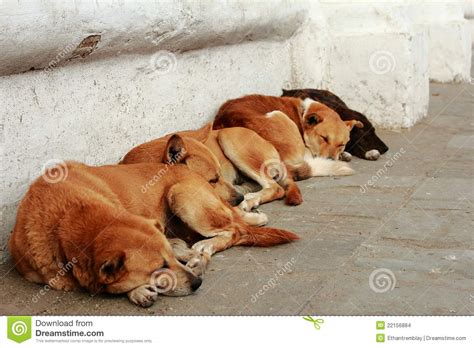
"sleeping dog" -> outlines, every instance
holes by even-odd
[[[218,192],[223,185],[233,185],[238,188],[240,192],[245,193],[244,200],[239,206],[243,211],[249,211],[264,203],[285,197],[285,203],[289,205],[299,205],[302,201],[301,192],[294,181],[286,175],[286,167],[282,162],[278,153],[272,145],[250,129],[238,127],[219,130],[212,130],[212,124],[208,124],[199,129],[178,132],[174,135],[179,135],[185,143],[188,153],[185,162],[188,168],[205,177],[214,172],[218,173],[216,182],[212,184]],[[151,162],[161,162],[165,153],[166,143],[174,134],[170,134],[137,146],[128,152],[120,162],[124,164]],[[255,215],[247,214],[243,215],[247,222],[255,224],[260,220],[261,224],[268,222],[266,216],[260,212],[260,219]],[[259,186],[251,184],[255,181]]]
[[[326,90],[310,89],[283,90],[282,96],[295,97],[303,99],[309,98],[322,103],[335,110],[340,116],[342,120],[358,120],[363,124],[363,128],[354,127],[351,131],[350,135],[350,139],[346,146],[345,151],[360,158],[371,160],[377,160],[380,155],[388,151],[388,147],[384,143],[375,133],[374,128],[366,116],[354,110],[348,108],[346,104],[336,95]],[[350,156],[345,159],[351,160]]]
[[[187,158],[187,151],[180,136],[173,136],[168,141],[164,157],[165,163],[147,163],[124,165],[111,165],[94,167],[75,162],[66,162],[67,175],[63,181],[53,183],[43,176],[34,181],[19,206],[16,223],[9,242],[9,248],[17,270],[29,281],[48,285],[57,290],[70,290],[84,288],[94,294],[104,292],[116,294],[127,293],[131,301],[142,306],[151,306],[159,294],[181,296],[191,294],[201,285],[200,275],[212,255],[235,245],[268,246],[289,242],[298,238],[295,234],[284,230],[250,226],[225,202],[220,198],[210,183],[216,182],[217,172],[210,172],[206,178],[192,171],[182,164]],[[157,271],[171,273],[172,284],[155,281],[154,277]],[[181,239],[168,240],[164,234],[198,240],[190,250]],[[241,202],[232,195],[225,194],[234,203]],[[65,272],[62,268],[72,262],[72,268]],[[51,171],[60,171],[65,168],[52,168]]]
[[[285,164],[292,179],[301,180],[314,176],[331,175],[349,175],[354,172],[345,162],[337,161],[344,150],[345,145],[349,140],[350,130],[354,127],[363,127],[362,123],[356,120],[350,120],[342,121],[336,112],[323,104],[309,99],[302,100],[298,98],[286,97],[276,97],[260,95],[249,95],[240,98],[228,101],[221,106],[214,120],[213,129],[220,129],[234,127],[244,127],[252,130],[274,146]],[[332,161],[327,158],[336,160]]]

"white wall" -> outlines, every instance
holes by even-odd
[[[340,95],[347,95],[348,105],[369,115],[372,121],[377,125],[387,128],[411,127],[420,119],[426,115],[428,103],[428,51],[426,34],[414,26],[409,17],[410,6],[397,3],[357,2],[342,6],[336,2],[328,2],[323,8],[328,20],[330,39],[329,63],[324,85],[329,89]]]
[[[227,99],[248,93],[279,94],[282,88],[329,88],[345,99],[349,105],[366,113],[377,126],[390,128],[409,127],[426,114],[428,102],[428,78],[435,76],[431,56],[441,46],[433,45],[437,38],[429,33],[432,24],[422,24],[411,1],[380,3],[348,3],[306,0],[234,1],[186,1],[108,0],[59,2],[36,0],[8,0],[0,2],[0,101],[3,111],[0,121],[1,180],[0,213],[1,218],[0,255],[14,222],[17,205],[31,180],[41,174],[43,166],[54,160],[74,159],[91,164],[115,163],[132,146],[173,131],[200,126],[212,118],[219,105]],[[458,26],[449,38],[458,38],[449,53],[436,59],[457,60],[455,66],[462,70],[466,60],[464,24],[459,4],[448,4],[452,14],[447,20],[449,29]],[[465,80],[464,72],[454,71],[443,77],[447,81]],[[435,15],[429,21],[441,21]]]

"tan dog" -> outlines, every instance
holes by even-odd
[[[352,169],[346,164],[338,161],[329,161],[324,158],[328,157],[337,160],[344,150],[345,145],[349,140],[350,129],[354,126],[363,126],[358,120],[342,121],[337,113],[323,104],[314,101],[310,99],[301,100],[297,98],[256,95],[251,95],[228,101],[222,105],[217,114],[213,125],[214,129],[219,129],[233,127],[245,127],[253,130],[266,140],[273,144],[295,180],[299,180],[314,176],[337,175],[349,175],[353,173]],[[314,158],[312,156],[322,156]]]
[[[149,306],[156,300],[158,293],[175,296],[189,295],[201,285],[201,279],[192,272],[199,274],[208,262],[212,254],[235,245],[269,246],[288,242],[299,237],[287,231],[270,228],[258,228],[247,225],[240,216],[222,201],[205,179],[180,163],[186,150],[175,136],[168,144],[165,157],[168,164],[151,163],[92,167],[75,162],[66,162],[64,168],[53,168],[52,171],[67,170],[67,177],[62,182],[52,183],[43,176],[34,181],[19,207],[16,224],[9,243],[11,255],[18,271],[30,281],[49,285],[55,289],[71,290],[82,287],[93,293],[105,292],[117,294],[127,292],[131,301],[142,306]],[[187,239],[202,239],[193,245],[193,250],[187,249],[183,241],[174,239],[169,242],[164,235],[164,231],[173,236],[184,234]],[[72,270],[64,272],[63,268],[72,262]],[[161,272],[169,278],[160,280]],[[187,268],[178,261],[187,262]],[[180,224],[191,230],[181,229]]]
[[[209,124],[200,129],[175,133],[180,136],[186,145],[187,156],[184,160],[188,167],[205,178],[216,177],[217,181],[212,184],[218,192],[228,185],[237,185],[240,192],[245,192],[245,201],[238,206],[247,212],[263,203],[285,197],[285,204],[296,205],[302,202],[301,192],[294,181],[287,175],[287,170],[274,146],[251,130],[246,128],[238,127],[219,130],[212,130],[212,124]],[[121,163],[162,162],[167,142],[172,135],[168,135],[161,138],[139,145],[125,155]],[[261,219],[246,213],[244,216],[249,223],[266,223],[267,219],[264,214],[260,214]],[[247,192],[256,188],[248,184],[248,178],[259,184],[261,188],[258,192]],[[227,197],[220,194],[222,198],[227,199]]]

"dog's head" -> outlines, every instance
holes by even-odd
[[[174,162],[184,163],[188,168],[201,176],[213,187],[220,198],[234,206],[236,206],[242,202],[244,198],[242,194],[236,191],[235,187],[226,181],[221,174],[221,167],[219,161],[211,151],[200,141],[193,138],[174,134],[168,141],[163,159],[167,163]]]
[[[117,219],[102,230],[94,240],[93,245],[92,265],[94,281],[93,287],[96,292],[104,292],[116,294],[125,293],[144,285],[153,285],[160,294],[171,296],[184,296],[193,293],[201,284],[201,279],[195,275],[175,258],[172,248],[165,236],[161,227],[156,227],[156,221],[136,216]]]
[[[283,90],[282,96],[296,97],[302,99],[310,98],[324,104],[338,112],[342,120],[346,121],[355,120],[359,121],[363,124],[363,128],[355,127],[351,130],[350,139],[345,149],[355,156],[371,160],[375,160],[382,154],[388,151],[387,145],[375,134],[375,130],[373,126],[366,116],[359,112],[348,108],[346,104],[336,95],[326,90],[310,89],[298,89],[294,90]]]
[[[363,124],[359,121],[355,120],[346,121],[342,121],[339,115],[333,110],[325,105],[308,98],[301,102],[303,110],[301,118],[301,122],[303,130],[303,135],[305,143],[314,156],[318,156],[336,159],[339,159],[340,155],[344,150],[346,145],[349,141],[350,137],[350,133],[353,127],[363,128]]]
[[[347,108],[344,112],[344,118],[348,118],[358,120],[365,126],[362,128],[355,127],[351,132],[351,138],[346,147],[347,151],[358,157],[373,160],[378,158],[382,154],[388,151],[388,147],[376,134],[373,126],[366,116],[356,111]]]

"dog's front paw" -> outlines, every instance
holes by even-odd
[[[248,212],[258,207],[260,203],[260,197],[258,194],[254,193],[248,193],[244,195],[244,201],[243,201],[239,204],[239,208],[244,211]]]
[[[380,152],[378,150],[374,149],[373,150],[367,151],[365,154],[365,158],[368,160],[377,160],[380,156]]]
[[[195,256],[189,260],[186,264],[186,268],[187,266],[195,276],[200,276],[204,274],[208,264],[210,260],[210,256],[206,253],[202,252],[200,254]]]
[[[343,176],[350,175],[354,174],[354,171],[347,163],[339,161],[334,161],[333,170],[333,175],[339,176]]]
[[[341,160],[345,162],[350,162],[352,159],[352,155],[348,152],[345,151],[340,154],[340,160]]]
[[[146,284],[148,285],[143,285],[128,292],[128,297],[131,302],[142,307],[146,308],[151,306],[157,300],[158,296],[158,289],[155,285]]]
[[[248,224],[252,226],[262,226],[267,224],[268,222],[268,218],[266,214],[261,212],[257,210],[255,210],[251,212],[247,212],[242,215],[241,216],[244,221]]]

